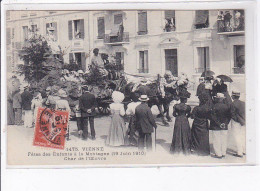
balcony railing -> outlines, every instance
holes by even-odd
[[[149,71],[149,69],[147,69],[141,68],[143,69],[138,69],[138,72],[141,73],[148,73]]]
[[[233,73],[236,74],[245,74],[245,68],[234,67],[233,69]]]
[[[203,73],[205,71],[210,70],[210,68],[205,68],[207,69],[203,68],[195,68],[195,72],[198,73]]]
[[[109,44],[115,44],[128,43],[129,41],[129,33],[127,32],[123,32],[122,34],[114,35],[116,36],[109,34],[105,34],[104,43]]]
[[[224,14],[224,13],[218,15],[217,28],[218,33],[221,34],[239,35],[243,34],[245,29],[244,12],[242,11],[238,12],[240,11],[235,10],[235,13],[234,11],[230,11]]]

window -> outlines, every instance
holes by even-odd
[[[169,10],[165,11],[165,24],[164,31],[167,32],[175,31],[176,30],[175,21],[175,11],[173,10]]]
[[[81,69],[86,68],[86,60],[85,53],[83,52],[77,52],[75,53],[69,53],[69,63],[72,64],[77,64],[80,70]]]
[[[124,53],[122,52],[116,52],[115,59],[117,67],[118,65],[118,70],[123,70],[124,62]]]
[[[148,50],[144,50],[146,51],[139,51],[139,73],[147,73],[149,72],[148,63]]]
[[[37,25],[31,25],[31,31],[32,33],[37,32]]]
[[[57,32],[57,22],[52,22],[50,23],[46,23],[46,34],[51,40],[56,41],[57,41],[58,37]]]
[[[99,17],[97,21],[98,21],[98,39],[103,39],[105,34],[105,26],[104,17]]]
[[[205,71],[210,69],[209,58],[209,47],[199,47],[197,48],[198,56],[198,68],[196,70],[197,73],[201,73]]]
[[[23,40],[24,42],[28,40],[28,26],[24,26],[22,27],[23,31]]]
[[[244,74],[245,72],[245,46],[243,45],[234,45],[234,65],[233,72],[236,74]]]
[[[170,70],[174,76],[178,76],[178,65],[177,60],[178,62],[177,57],[177,49],[165,49],[165,66],[166,70]]]
[[[208,28],[209,26],[209,11],[207,10],[199,10],[195,12],[195,28],[197,29]]]
[[[69,40],[76,39],[84,39],[84,19],[80,19],[78,20],[68,21],[69,33]]]
[[[139,11],[138,14],[138,35],[143,35],[148,33],[147,28],[147,12],[145,11]]]

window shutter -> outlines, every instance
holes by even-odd
[[[114,24],[117,24],[115,25],[120,24],[123,22],[122,14],[116,14],[118,15],[114,15]]]
[[[166,10],[165,13],[165,19],[168,19],[175,18],[175,11],[173,10]]]
[[[12,28],[12,37],[10,38],[14,39],[15,35],[15,30],[16,29]]]
[[[24,42],[26,40],[28,40],[28,26],[23,26],[23,38]]]
[[[86,59],[85,52],[82,52],[81,55],[81,64],[82,68],[80,69],[83,69],[85,72],[86,68]]]
[[[144,53],[144,73],[148,73],[149,72],[148,61],[148,50],[145,50]]]
[[[73,53],[69,53],[69,63],[72,64],[73,62]]]
[[[104,17],[99,17],[98,20],[98,37],[100,38],[104,38],[105,30],[105,28]]]
[[[84,33],[84,19],[80,19],[80,29],[81,39],[84,39],[85,34]]]
[[[9,28],[7,28],[6,33],[6,40],[7,38],[6,42],[8,46],[9,45],[11,44],[11,29]]]
[[[48,29],[50,25],[49,23],[46,23],[46,36],[48,33]]]
[[[195,17],[196,21],[195,19],[196,24],[206,24],[207,18],[208,20],[209,12],[208,10],[197,10],[196,13]]]
[[[146,33],[147,31],[147,12],[142,12],[144,11],[138,13],[138,30],[139,32],[143,32]]]
[[[206,69],[210,68],[210,64],[209,55],[209,47],[205,47],[205,51],[206,57],[205,55],[206,60],[205,58],[206,65],[205,63],[206,66]]]
[[[72,20],[68,21],[68,30],[69,40],[72,40]]]
[[[55,30],[54,33],[55,39],[57,42],[58,38],[58,34],[57,27],[57,22],[53,22],[52,25]]]

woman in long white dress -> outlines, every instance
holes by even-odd
[[[110,146],[119,146],[128,145],[129,143],[127,135],[127,129],[123,117],[125,114],[124,106],[122,103],[124,96],[125,95],[120,92],[116,91],[114,91],[112,95],[112,96],[114,103],[110,104],[111,114],[111,121],[109,130],[108,135],[106,140],[106,144]]]
[[[32,118],[33,126],[35,125],[36,121],[35,119],[37,118],[37,112],[39,107],[42,107],[43,100],[40,92],[35,92],[32,100],[31,107],[33,115],[33,120]]]

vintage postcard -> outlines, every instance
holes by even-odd
[[[227,8],[204,10],[196,9],[184,10],[170,8],[166,9],[100,10],[5,10],[6,55],[6,88],[6,111],[7,161],[8,166],[84,166],[166,165],[223,164],[247,164],[246,133],[249,128],[255,128],[247,125],[246,98],[246,71],[248,67],[246,60],[246,32],[247,12],[244,8],[234,9]]]

